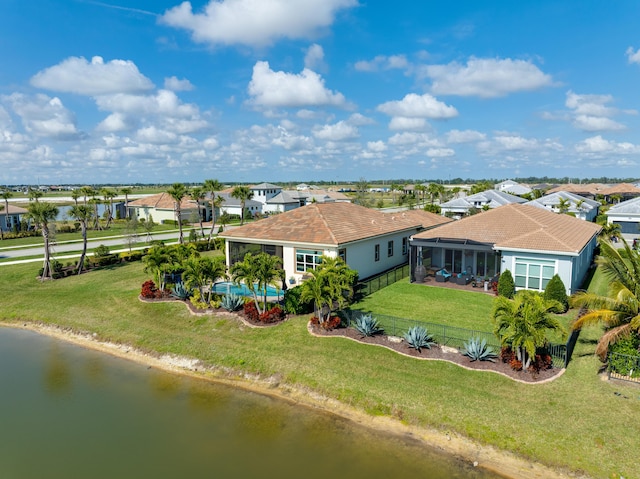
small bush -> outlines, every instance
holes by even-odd
[[[128,262],[138,261],[141,260],[141,259],[144,254],[142,251],[133,251],[129,252],[122,252],[118,255],[120,260]]]
[[[158,290],[153,280],[146,280],[142,285],[141,296],[144,298],[151,299],[156,297]]]
[[[223,297],[221,302],[221,306],[228,311],[233,312],[238,310],[242,307],[244,303],[244,299],[242,296],[234,294],[230,294]]]
[[[245,316],[246,319],[256,322],[259,321],[259,314],[255,304],[253,301],[249,301],[251,302],[246,302],[243,307],[243,312]]]
[[[183,301],[188,299],[191,295],[191,290],[186,287],[183,282],[177,282],[172,289],[171,295]]]
[[[501,273],[497,284],[497,292],[498,296],[502,296],[509,299],[513,299],[515,292],[515,283],[512,275],[510,270],[506,269],[505,271]]]
[[[338,316],[332,316],[321,325],[324,330],[330,331],[335,329],[341,326],[342,322],[340,317]],[[317,318],[315,318],[316,320],[317,322]]]
[[[429,333],[425,327],[421,326],[412,326],[404,335],[404,339],[407,343],[410,348],[414,348],[420,353],[422,348],[430,349],[435,343],[433,340],[433,335]]]
[[[631,335],[619,339],[615,343],[610,345],[609,350],[612,353],[622,354],[626,356],[608,355],[608,361],[610,370],[622,375],[636,377],[640,376],[640,368],[638,367],[640,362],[640,338],[636,335]]]
[[[107,246],[103,244],[100,245],[94,249],[94,255],[96,258],[108,256],[110,254],[110,250],[108,246]]]
[[[544,293],[544,300],[555,300],[559,302],[564,308],[560,311],[554,311],[558,313],[563,313],[567,311],[569,306],[568,302],[568,298],[566,292],[566,288],[564,284],[558,274],[555,274],[552,278],[548,283],[545,288]]]
[[[365,337],[370,337],[379,334],[381,334],[385,331],[380,326],[377,319],[370,314],[359,316],[359,318],[355,320],[355,328]]]
[[[284,308],[287,313],[299,315],[300,314],[307,314],[313,311],[313,303],[312,301],[304,303],[300,301],[301,291],[301,286],[297,286],[287,289],[284,293]]]
[[[276,306],[260,314],[258,318],[260,322],[267,324],[274,323],[283,320],[285,316],[284,311],[278,306]]]
[[[194,307],[201,310],[208,309],[210,305],[201,297],[200,290],[196,289],[195,288],[192,295],[189,299],[189,300]]]
[[[477,360],[482,361],[488,361],[495,362],[496,355],[494,351],[487,343],[486,339],[481,339],[478,337],[473,337],[469,339],[469,341],[464,343],[463,346],[462,354],[469,357],[472,362]]]

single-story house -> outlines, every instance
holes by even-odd
[[[493,186],[496,191],[504,192],[515,195],[524,195],[532,192],[532,189],[528,186],[519,183],[512,180],[506,180]]]
[[[621,233],[626,234],[636,235],[640,236],[640,196],[617,204],[611,207],[605,214],[607,217],[607,222],[610,224],[619,224]]]
[[[226,214],[240,217],[242,212],[242,204],[240,200],[233,197],[229,193],[221,192],[217,195],[223,199],[222,203],[217,214],[217,219],[222,214],[227,213]],[[263,212],[263,204],[264,203],[251,199],[245,201],[245,218],[252,217],[256,214],[259,214]]]
[[[224,232],[218,235],[226,240],[226,255],[228,267],[243,259],[246,253],[266,252],[281,258],[287,278],[299,283],[318,265],[323,255],[343,258],[351,269],[357,270],[362,280],[406,263],[408,259],[409,236],[435,225],[446,223],[452,220],[425,211],[397,213],[385,213],[346,202],[331,202],[326,203],[313,203]]]
[[[601,194],[601,191],[609,187],[608,186],[600,183],[596,183],[580,184],[571,183],[569,184],[562,184],[548,190],[546,194],[556,193],[554,192],[564,191],[576,194],[580,196],[592,199],[595,199],[596,196]]]
[[[560,191],[532,200],[525,204],[547,209],[560,214],[561,201],[565,203],[566,213],[571,213],[580,219],[593,222],[597,216],[601,205],[598,201],[580,196],[571,192]]]
[[[632,184],[626,183],[622,183],[614,185],[603,189],[598,193],[604,196],[606,201],[610,203],[614,201],[614,199],[619,201],[625,201],[633,198],[640,197],[640,188]]]
[[[522,204],[510,204],[415,234],[410,239],[411,280],[416,281],[416,269],[436,271],[442,268],[453,274],[465,273],[480,278],[487,278],[509,269],[513,275],[517,289],[527,289],[543,291],[547,283],[556,274],[560,275],[569,295],[580,288],[592,262],[597,242],[597,236],[601,229],[599,225],[565,215],[556,214],[545,209]]]
[[[176,221],[175,208],[175,201],[168,193],[164,192],[134,200],[129,202],[127,206],[131,218],[136,218],[139,220],[148,220],[151,215],[154,222],[161,223],[164,221]],[[196,202],[186,195],[182,200],[180,207],[181,211],[181,217],[183,221],[190,221],[192,216],[198,214],[198,207]],[[205,207],[201,204],[200,208]]]
[[[21,223],[22,217],[28,213],[28,210],[11,204],[8,205],[8,209],[4,209],[7,207],[3,201],[0,205],[3,209],[0,209],[0,229],[3,231],[12,231],[14,227],[19,229]]]
[[[482,192],[462,197],[456,198],[441,204],[441,214],[461,217],[468,214],[474,207],[476,210],[493,209],[507,204],[516,203],[524,203],[528,200],[510,194],[505,192],[494,190],[487,190]]]

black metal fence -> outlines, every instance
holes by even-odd
[[[386,335],[402,337],[412,326],[423,326],[433,336],[433,340],[440,345],[455,348],[459,350],[464,349],[464,343],[475,337],[486,340],[488,346],[492,347],[498,353],[501,348],[500,342],[492,332],[462,328],[424,321],[403,318],[373,313]],[[567,345],[563,344],[556,344],[550,343],[546,346],[553,362],[553,367],[564,368],[568,365]],[[352,326],[358,318],[366,314],[372,314],[363,311],[347,309],[340,312],[347,326]]]
[[[621,353],[609,352],[607,359],[608,360],[607,369],[609,378],[617,379],[639,383],[640,383],[640,356],[623,354]]]
[[[410,270],[409,264],[405,264],[397,267],[358,283],[357,291],[360,296],[367,296],[383,288],[409,276]]]

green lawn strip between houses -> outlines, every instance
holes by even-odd
[[[231,319],[212,316],[192,317],[180,303],[142,303],[137,299],[142,282],[149,277],[142,272],[142,263],[131,263],[109,269],[43,283],[36,281],[37,266],[31,264],[6,266],[0,272],[0,287],[8,300],[0,311],[0,321],[38,321],[98,334],[98,339],[130,344],[145,350],[196,357],[212,365],[219,365],[265,376],[277,375],[284,382],[313,390],[374,414],[392,415],[408,423],[464,434],[476,440],[558,467],[585,471],[593,477],[608,477],[615,473],[631,478],[638,475],[636,452],[640,444],[640,424],[634,420],[640,413],[640,389],[623,383],[603,381],[597,374],[600,364],[593,354],[594,342],[598,337],[597,329],[583,331],[573,360],[565,374],[549,384],[525,385],[494,374],[466,370],[452,364],[411,359],[381,348],[362,345],[340,338],[315,338],[308,334],[305,326],[309,316],[297,317],[275,327],[253,330]],[[386,314],[411,317],[419,312],[435,322],[446,320],[461,327],[489,325],[488,318],[492,298],[478,293],[444,290],[409,284],[405,281],[388,287],[366,299],[360,307],[387,306]]]

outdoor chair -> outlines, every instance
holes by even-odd
[[[447,270],[443,268],[438,271],[435,273],[436,282],[444,282],[449,281],[450,277],[451,278],[452,274],[447,271]]]

